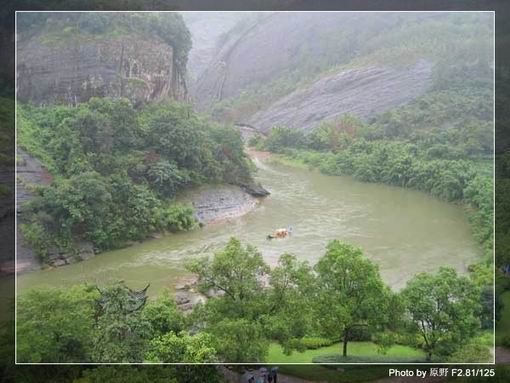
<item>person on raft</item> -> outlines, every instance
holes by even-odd
[[[284,238],[291,235],[292,231],[292,226],[287,227],[289,228],[282,228],[278,229],[273,233],[275,234],[269,234],[266,238],[269,240],[277,238]]]

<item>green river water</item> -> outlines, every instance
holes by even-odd
[[[471,235],[470,226],[462,209],[421,192],[379,184],[362,183],[347,177],[332,177],[297,167],[256,161],[259,168],[256,178],[272,193],[251,212],[239,218],[226,222],[214,224],[189,232],[174,234],[157,239],[152,239],[125,249],[106,252],[86,261],[54,269],[32,272],[18,277],[18,294],[30,288],[49,286],[66,286],[85,281],[102,283],[122,279],[132,288],[139,288],[150,282],[149,295],[156,295],[166,288],[171,288],[188,275],[183,266],[186,259],[198,256],[211,255],[225,244],[232,235],[258,247],[267,262],[274,265],[281,253],[289,252],[313,264],[322,255],[329,240],[338,239],[362,247],[366,256],[376,262],[384,279],[395,289],[403,287],[408,279],[417,272],[437,270],[442,265],[451,266],[464,273],[467,266],[482,255]],[[293,236],[287,239],[267,241],[265,236],[276,228],[293,225]]]

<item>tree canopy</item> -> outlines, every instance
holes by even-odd
[[[408,282],[406,288],[401,292],[405,303],[406,311],[410,317],[412,325],[423,339],[428,361],[435,355],[450,354],[472,337],[476,330],[480,328],[480,321],[476,314],[479,309],[479,292],[476,287],[468,278],[459,276],[452,268],[442,267],[436,275],[422,273],[417,275]]]
[[[53,175],[53,181],[49,186],[32,188],[37,196],[25,205],[21,228],[44,262],[50,248],[72,253],[73,244],[81,240],[90,241],[99,250],[119,247],[128,241],[143,239],[153,232],[189,230],[196,225],[190,206],[177,203],[173,200],[178,192],[194,185],[219,182],[234,183],[245,183],[251,179],[249,161],[243,151],[240,135],[234,128],[211,124],[193,112],[191,106],[174,102],[164,102],[136,110],[127,99],[93,99],[76,107],[56,106],[41,108],[25,105],[18,108],[18,142],[21,147],[40,159]]]

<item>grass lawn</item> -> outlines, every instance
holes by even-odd
[[[399,345],[395,345],[389,349],[385,355],[378,353],[378,348],[373,342],[350,342],[348,345],[348,356],[359,358],[375,359],[379,362],[401,362],[405,359],[410,359],[414,361],[426,359],[423,351],[406,346]],[[341,344],[339,343],[326,347],[321,348],[314,350],[307,350],[302,353],[295,351],[290,355],[284,355],[280,345],[274,343],[270,345],[267,361],[271,363],[312,363],[314,358],[318,356],[337,354],[341,354]]]
[[[371,381],[380,378],[387,377],[387,369],[383,366],[349,366],[345,365],[339,366],[302,365],[280,365],[278,370],[282,373],[314,381],[337,382],[341,383],[348,382],[362,382]],[[350,342],[348,345],[348,355],[353,357],[362,358],[369,358],[376,359],[381,362],[402,361],[402,359],[425,360],[425,354],[420,350],[415,349],[406,346],[396,345],[389,349],[386,355],[378,354],[376,345],[370,342]],[[267,359],[271,364],[282,363],[311,363],[314,358],[321,355],[341,354],[341,345],[340,343],[314,350],[307,350],[301,353],[295,351],[289,356],[283,354],[281,346],[275,343],[270,346]]]
[[[506,336],[510,336],[510,291],[507,291],[501,294],[501,298],[503,306],[500,316],[500,320],[496,323],[496,344],[501,345],[502,339]]]

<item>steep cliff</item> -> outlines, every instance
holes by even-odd
[[[424,13],[414,14],[386,13],[281,13],[263,14],[258,17],[243,19],[225,35],[208,67],[198,79],[189,86],[197,109],[210,112],[217,120],[241,124],[249,124],[265,132],[277,124],[309,130],[321,120],[333,119],[344,113],[352,113],[366,119],[412,101],[429,92],[449,88],[486,86],[492,79],[490,46],[486,44],[492,33],[492,17],[484,14],[473,15]]]
[[[18,96],[20,101],[29,101],[37,105],[59,103],[74,104],[86,101],[91,97],[126,97],[136,104],[171,96],[177,99],[183,99],[186,95],[183,79],[173,64],[173,48],[160,41],[143,39],[137,36],[113,38],[96,41],[92,40],[70,39],[54,44],[43,45],[35,38],[20,42],[18,53]]]
[[[192,85],[202,75],[215,55],[217,47],[229,31],[241,20],[249,16],[249,12],[238,13],[236,12],[191,12],[182,14],[187,27],[190,31],[192,39],[192,47],[189,53],[187,71]]]
[[[172,19],[153,16],[127,14],[114,18],[109,14],[79,14],[78,16],[60,15],[45,16],[34,21],[21,19],[18,37],[17,64],[17,73],[18,99],[23,102],[30,102],[36,105],[44,105],[57,103],[74,104],[87,101],[90,97],[125,97],[138,104],[167,97],[183,100],[188,96],[184,78],[187,56],[191,43],[188,32],[181,18],[172,13]]]
[[[297,90],[279,100],[266,109],[262,110],[251,117],[248,122],[264,133],[268,132],[273,126],[283,126],[308,130],[324,120],[331,120],[344,113],[349,113],[364,118],[386,111],[409,101],[423,94],[431,86],[431,64],[423,60],[411,68],[397,70],[389,68],[369,67],[348,70],[322,78],[304,89]]]

